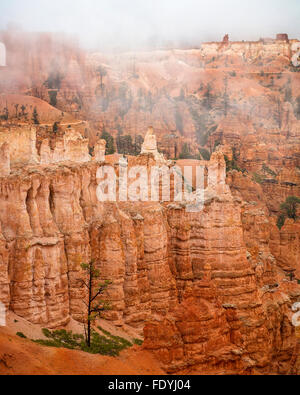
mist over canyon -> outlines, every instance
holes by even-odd
[[[39,369],[48,374],[60,372],[88,373],[90,364],[93,373],[166,374],[300,374],[299,329],[296,316],[300,299],[300,68],[291,60],[298,56],[300,41],[282,31],[270,38],[263,35],[250,41],[234,41],[226,34],[223,39],[207,42],[151,43],[143,48],[97,51],[85,48],[66,34],[33,32],[11,28],[0,31],[0,39],[6,50],[0,70],[0,301],[7,315],[7,325],[0,328],[0,373],[36,373]],[[129,201],[101,202],[97,197],[98,169],[109,165],[120,178],[120,159],[129,168],[144,166],[148,177],[152,166],[183,169],[188,165],[193,171],[190,177],[182,177],[192,196],[197,196],[196,168],[203,168],[204,197],[202,210],[189,212],[185,199],[168,201]],[[50,349],[30,341],[42,338],[41,328],[82,330],[88,294],[84,284],[86,274],[81,263],[93,262],[101,280],[110,282],[101,297],[109,306],[93,324],[95,331],[100,324],[105,331],[137,344],[124,352],[124,359],[82,354],[76,350]],[[28,339],[14,336],[21,331]],[[79,361],[66,367],[66,360]]]

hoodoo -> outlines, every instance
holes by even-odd
[[[184,375],[217,374],[265,375],[300,374],[299,336],[300,320],[300,76],[298,64],[300,40],[272,31],[270,37],[254,41],[232,41],[239,33],[226,34],[222,41],[204,42],[176,40],[176,45],[159,37],[159,26],[156,22],[159,46],[152,39],[135,47],[131,36],[130,46],[118,49],[122,42],[108,44],[104,51],[98,46],[106,44],[107,34],[88,34],[102,39],[85,49],[65,35],[4,28],[0,23],[0,113],[0,374],[59,373],[82,374],[177,374]],[[110,381],[111,387],[143,392],[144,381]],[[96,15],[103,15],[97,26],[103,30],[106,8],[94,4]],[[193,15],[205,15],[205,9],[193,10]],[[110,37],[114,37],[113,25],[106,21],[110,28]],[[214,37],[215,28],[206,34]],[[83,11],[80,22],[87,20]],[[143,40],[140,29],[136,38]],[[174,15],[173,8],[165,16]],[[31,14],[38,15],[38,6]],[[191,27],[184,37],[190,37]],[[6,50],[9,57],[6,68]],[[4,9],[1,1],[0,16]]]

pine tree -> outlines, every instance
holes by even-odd
[[[101,137],[103,139],[106,141],[106,155],[110,155],[115,153],[114,139],[113,136],[104,129],[103,129]]]
[[[182,148],[182,150],[179,156],[180,159],[188,159],[192,158],[192,156],[190,152],[190,148],[188,144],[186,143],[185,142]]]
[[[281,210],[287,217],[295,220],[296,218],[297,205],[300,204],[300,198],[299,198],[295,196],[289,196],[284,203],[281,204],[280,208]]]
[[[91,344],[91,323],[104,311],[110,308],[108,302],[99,299],[98,297],[103,294],[107,287],[112,283],[108,280],[103,283],[101,283],[94,287],[94,281],[98,279],[100,275],[99,271],[96,269],[93,260],[88,264],[82,263],[81,267],[86,273],[87,280],[81,280],[82,285],[86,287],[88,291],[88,299],[86,304],[87,310],[85,321],[87,328],[85,335],[86,335],[86,343],[89,348]],[[96,290],[93,292],[94,288]]]
[[[35,106],[33,111],[32,118],[32,119],[34,123],[34,124],[38,125],[39,123],[37,108]]]

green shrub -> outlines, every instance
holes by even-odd
[[[57,91],[48,91],[50,101],[50,105],[54,107],[57,105]]]
[[[111,134],[104,129],[103,130],[101,135],[101,139],[104,139],[106,142],[106,150],[105,154],[108,155],[114,154],[115,153],[114,138]]]
[[[298,204],[300,204],[300,198],[299,198],[295,196],[289,196],[286,200],[285,202],[280,205],[280,208],[284,215],[288,216],[287,217],[295,220],[296,218],[296,213]]]
[[[192,159],[193,157],[193,156],[190,152],[190,146],[186,143],[184,143],[182,149],[182,150],[179,156],[179,159]]]
[[[261,175],[257,173],[253,173],[253,181],[259,184],[262,184],[263,183],[263,179]]]
[[[226,173],[228,173],[230,171],[234,170],[245,173],[245,170],[238,167],[236,160],[233,156],[233,160],[230,161],[228,157],[225,154],[224,157],[226,164]]]
[[[284,225],[286,217],[296,220],[297,218],[297,207],[299,203],[300,205],[300,198],[299,198],[295,196],[289,196],[284,203],[281,204],[280,207],[281,212],[279,216],[278,215],[277,225],[280,230]]]
[[[264,164],[263,163],[262,170],[263,172],[270,175],[275,178],[277,176],[276,173],[267,166]]]
[[[59,125],[58,122],[54,122],[53,127],[52,125],[52,129],[53,133],[57,133],[59,129]]]
[[[121,351],[125,349],[133,346],[133,343],[121,337],[112,335],[111,333],[98,326],[98,329],[104,334],[102,335],[93,330],[91,336],[91,344],[89,348],[86,343],[83,335],[73,334],[72,331],[60,330],[51,331],[47,329],[42,329],[43,333],[47,339],[32,340],[36,343],[50,347],[61,347],[70,349],[81,350],[93,354],[98,354],[112,356],[118,356]]]
[[[277,226],[281,231],[281,229],[284,225],[285,221],[285,216],[282,214],[278,216],[277,222]]]
[[[27,338],[26,335],[25,336],[22,332],[18,332],[15,334],[21,338]]]
[[[133,338],[133,343],[136,345],[141,346],[143,344],[143,340],[142,340],[135,338],[134,340]]]
[[[204,148],[199,148],[199,151],[201,155],[204,160],[209,161],[210,159],[210,154],[208,150]]]

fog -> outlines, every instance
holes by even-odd
[[[80,43],[92,49],[105,49],[120,48],[133,49],[142,48],[148,44],[157,45],[179,42],[199,46],[202,41],[221,40],[225,33],[229,33],[231,40],[256,40],[262,37],[274,37],[276,33],[287,33],[294,38],[300,38],[300,0],[226,0],[117,0],[0,0],[0,30],[12,27],[29,31],[52,31],[69,33],[78,37]]]

